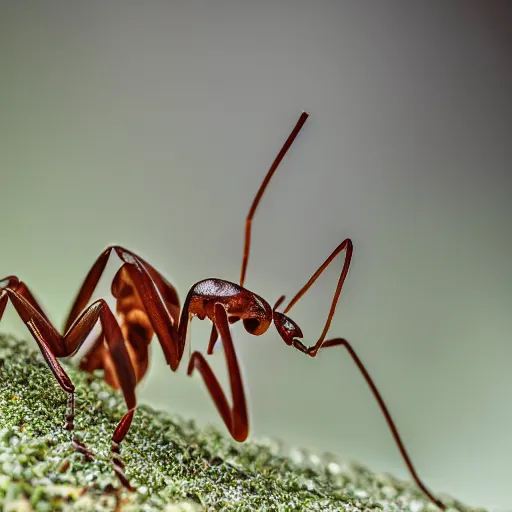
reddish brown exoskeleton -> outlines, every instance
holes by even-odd
[[[190,288],[182,308],[175,288],[156,269],[138,255],[120,246],[108,247],[94,263],[79,291],[65,324],[64,335],[60,335],[48,319],[25,284],[13,275],[0,281],[0,319],[9,299],[33,336],[62,389],[69,394],[69,406],[66,418],[68,430],[73,430],[74,406],[74,386],[57,359],[72,356],[78,351],[99,319],[102,330],[80,363],[80,368],[90,372],[101,369],[108,384],[117,389],[121,388],[128,410],[116,428],[112,438],[113,463],[116,474],[126,488],[133,489],[124,473],[124,464],[119,455],[119,445],[128,433],[136,407],[135,387],[146,373],[148,365],[148,347],[154,335],[158,338],[167,362],[173,372],[177,370],[184,354],[188,324],[194,316],[202,320],[207,318],[213,323],[207,354],[211,354],[219,336],[224,348],[231,390],[232,406],[203,354],[197,351],[193,352],[188,364],[188,374],[199,371],[224,423],[235,440],[244,442],[249,432],[249,422],[243,383],[229,325],[241,321],[247,333],[257,336],[264,334],[272,323],[285,343],[310,357],[315,357],[321,349],[340,346],[346,349],[368,384],[384,416],[404,460],[414,480],[431,501],[444,511],[445,507],[426,487],[418,476],[385,403],[371,377],[349,342],[343,338],[326,339],[342,288],[347,276],[353,252],[353,242],[347,238],[337,247],[282,311],[277,311],[284,300],[283,295],[272,308],[264,298],[243,287],[250,251],[251,223],[262,196],[274,173],[307,119],[309,114],[303,112],[269,170],[254,199],[246,219],[244,252],[239,284],[215,278],[201,280]],[[310,346],[304,344],[302,330],[287,314],[308,290],[326,268],[344,250],[345,258],[325,326],[316,343]],[[88,305],[113,250],[123,263],[115,275],[111,287],[112,294],[117,300],[118,321],[104,300],[100,299]],[[74,448],[89,456],[93,456],[78,439],[73,437]]]

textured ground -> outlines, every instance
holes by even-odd
[[[385,475],[377,475],[359,466],[306,454],[299,450],[286,450],[272,440],[239,444],[212,429],[198,430],[193,423],[141,406],[137,411],[131,431],[122,446],[127,475],[138,490],[134,493],[120,491],[109,460],[109,441],[116,423],[125,411],[123,400],[100,380],[70,369],[70,375],[77,388],[76,426],[78,435],[96,455],[94,462],[88,463],[84,456],[72,450],[69,433],[63,429],[66,398],[38,353],[10,337],[0,336],[0,505],[2,511],[105,510],[139,511],[252,510],[273,510],[422,511],[436,510],[413,486]],[[440,497],[456,511],[474,511],[445,496]]]

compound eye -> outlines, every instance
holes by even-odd
[[[253,334],[257,333],[258,330],[260,326],[260,320],[259,320],[255,318],[245,318],[244,320],[243,318],[243,323],[244,327],[248,333]]]
[[[294,338],[302,338],[303,334],[301,330],[297,324],[292,320],[288,317],[280,312],[274,311],[274,323],[278,332],[283,340],[287,345],[292,345]]]

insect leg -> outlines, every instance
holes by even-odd
[[[214,310],[215,324],[223,343],[229,376],[233,404],[231,409],[219,382],[202,354],[196,351],[192,354],[187,372],[190,376],[196,368],[202,376],[213,401],[226,426],[234,439],[240,442],[245,441],[249,431],[249,425],[245,394],[239,366],[229,326],[228,318],[224,306],[216,304]]]
[[[72,354],[78,350],[94,327],[99,318],[100,320],[109,357],[112,364],[111,370],[122,390],[128,410],[117,426],[113,435],[111,448],[114,471],[124,487],[131,491],[134,490],[124,473],[124,463],[121,458],[119,445],[128,433],[134,415],[136,404],[135,388],[136,384],[136,375],[119,325],[108,305],[103,299],[99,299],[86,308],[71,326],[65,336],[66,349]]]
[[[66,357],[65,345],[61,336],[42,312],[27,288],[21,287],[19,292],[16,288],[21,284],[17,281],[9,284],[14,287],[0,289],[0,309],[3,313],[8,297],[31,333],[48,365],[60,386],[68,395],[68,409],[66,415],[66,429],[70,431],[74,430],[75,392],[75,388],[70,378],[58,361],[56,357]],[[72,446],[92,459],[92,454],[76,436],[72,436]]]
[[[153,267],[143,259],[134,253],[120,246],[109,246],[97,259],[89,271],[78,292],[65,324],[67,330],[83,310],[91,298],[105,268],[110,254],[114,250],[122,262],[140,296],[152,325],[158,338],[167,361],[173,371],[177,370],[183,351],[182,342],[176,331],[175,326],[179,312],[179,298],[173,286]],[[101,333],[97,340],[100,343]]]
[[[369,387],[383,414],[404,461],[413,479],[419,487],[432,502],[442,510],[446,510],[446,506],[437,498],[433,495],[420,478],[405,447],[397,428],[385,403],[377,387],[363,363],[351,345],[346,339],[340,338],[326,340],[320,348],[325,348],[337,346],[341,346],[346,349],[361,373]],[[306,350],[298,349],[313,357],[317,354],[303,346]]]

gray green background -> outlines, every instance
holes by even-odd
[[[292,296],[340,241],[349,235],[355,243],[354,261],[330,333],[351,340],[381,388],[422,477],[434,489],[452,493],[471,504],[511,510],[510,475],[512,412],[512,274],[510,267],[512,129],[510,7],[504,2],[310,1],[193,1],[183,2],[0,2],[0,99],[1,275],[16,274],[27,282],[59,327],[89,266],[108,244],[119,243],[143,255],[175,283],[183,299],[193,282],[212,275],[236,281],[239,275],[245,214],[265,172],[303,108],[312,116],[272,183],[254,223],[253,251],[246,286],[273,302],[282,293]],[[330,451],[406,478],[407,472],[377,407],[346,353],[333,349],[312,360],[286,347],[273,330],[260,338],[249,337],[237,326],[234,332],[250,401],[253,434],[280,437],[290,443]],[[200,421],[222,425],[200,379],[169,372],[155,341],[151,373],[140,388],[140,400]],[[291,313],[312,343],[321,331],[339,272],[336,263]],[[209,327],[198,320],[192,326],[193,347],[205,350]],[[9,307],[0,329],[26,335],[26,329]],[[215,370],[226,380],[222,351],[212,357]],[[108,280],[104,280],[98,294],[108,294]]]

